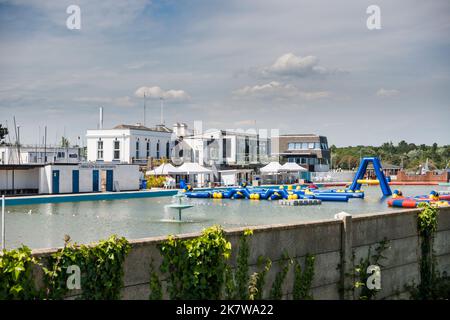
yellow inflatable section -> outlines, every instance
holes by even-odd
[[[360,184],[377,185],[379,185],[379,180],[364,179],[361,179],[357,180],[357,183]]]

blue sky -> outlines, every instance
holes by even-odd
[[[391,140],[397,142],[403,139],[417,143],[449,144],[450,96],[450,4],[447,0],[425,1],[332,1],[266,0],[244,1],[171,1],[128,0],[124,1],[0,0],[0,123],[11,125],[13,116],[21,127],[21,140],[26,143],[38,142],[38,133],[47,124],[49,143],[59,141],[63,132],[73,143],[89,128],[97,127],[99,105],[105,109],[105,127],[111,127],[117,124],[143,122],[142,92],[147,92],[147,126],[159,123],[159,96],[165,96],[165,124],[183,121],[191,125],[196,120],[202,120],[204,128],[252,128],[277,129],[285,133],[316,133],[328,136],[329,142],[337,145],[376,144]],[[366,26],[366,7],[376,3],[381,9],[381,30],[368,30]],[[66,29],[67,8],[71,3],[81,7],[81,30]]]

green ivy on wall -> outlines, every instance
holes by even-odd
[[[127,254],[131,247],[125,238],[119,238],[113,234],[110,238],[91,245],[78,245],[73,243],[67,242],[63,249],[51,255],[47,262],[48,267],[44,268],[45,274],[45,282],[47,290],[46,294],[49,299],[62,299],[68,293],[67,280],[68,277],[67,270],[69,266],[75,265],[79,267],[81,272],[81,299],[92,300],[114,300],[120,298],[120,292],[123,285],[123,263]]]
[[[445,271],[441,275],[437,269],[437,263],[435,253],[433,248],[435,235],[437,230],[437,225],[439,209],[436,207],[427,203],[420,203],[419,208],[423,209],[418,213],[417,220],[417,228],[420,239],[421,256],[420,263],[420,283],[417,285],[407,286],[407,288],[410,292],[412,299],[420,300],[437,299],[450,299],[450,278]]]
[[[305,257],[305,267],[303,272],[299,262],[295,260],[294,272],[293,300],[311,300],[314,298],[310,292],[313,278],[314,278],[314,268],[315,256],[308,254]]]
[[[35,299],[39,297],[39,293],[35,286],[32,274],[33,265],[37,264],[36,259],[31,255],[31,251],[27,246],[23,246],[17,249],[7,251],[7,250],[0,251],[0,300],[24,300]]]
[[[279,263],[281,270],[277,273],[270,292],[270,299],[275,300],[279,300],[282,298],[283,294],[282,287],[288,273],[290,266],[293,262],[293,260],[291,259],[286,251],[284,251],[282,255],[282,257]]]
[[[172,236],[166,241],[159,245],[159,249],[163,259],[160,270],[168,275],[167,281],[168,287],[168,292],[171,299],[219,299],[222,291],[225,279],[226,261],[230,257],[231,247],[231,243],[225,239],[223,230],[218,226],[214,226],[202,231],[202,236],[188,240],[181,240]]]
[[[379,261],[387,259],[383,254],[389,247],[389,241],[385,238],[380,242],[375,249],[375,253],[372,255],[372,246],[369,246],[368,252],[366,257],[360,259],[359,263],[355,265],[355,254],[353,251],[352,260],[352,265],[354,266],[351,274],[347,274],[345,275],[351,277],[352,281],[352,285],[350,288],[346,288],[346,290],[350,290],[354,295],[359,293],[358,300],[370,300],[374,298],[379,290],[375,289],[368,289],[367,284],[368,279],[371,274],[367,274],[367,268],[371,265],[375,265],[380,267],[384,267]]]
[[[257,278],[255,287],[256,291],[254,295],[254,299],[257,300],[263,299],[263,291],[266,281],[266,276],[267,274],[270,270],[272,265],[272,261],[268,258],[266,258],[262,256],[261,255],[258,259],[257,265],[258,267],[261,271],[257,273]]]
[[[150,264],[150,280],[149,284],[150,286],[150,290],[149,299],[152,300],[160,300],[163,298],[162,285],[156,272],[154,269],[153,262],[153,258]]]

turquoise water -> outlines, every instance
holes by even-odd
[[[233,227],[302,222],[321,219],[333,219],[336,213],[344,211],[355,215],[365,213],[393,210],[387,207],[386,199],[382,198],[379,187],[373,186],[364,188],[366,195],[365,199],[350,199],[348,203],[342,202],[325,202],[317,206],[288,207],[279,205],[277,201],[259,201],[220,199],[183,199],[186,204],[193,204],[193,208],[186,209],[182,214],[184,222],[179,223],[174,220],[179,212],[165,207],[176,200],[171,197],[147,198],[109,201],[91,201],[15,206],[6,207],[6,240],[7,248],[13,248],[24,244],[32,248],[45,248],[62,246],[65,233],[70,235],[73,241],[85,243],[106,238],[114,233],[131,239],[172,234],[195,232],[214,224],[219,224],[225,227]],[[432,190],[448,190],[445,186],[404,186],[398,187],[406,195],[428,194]]]

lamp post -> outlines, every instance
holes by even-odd
[[[6,247],[5,238],[6,240],[5,227],[5,195],[2,195],[2,214],[1,218],[2,222],[2,249],[3,251]]]
[[[163,104],[164,98],[162,97],[160,97],[161,104],[160,109],[161,107],[161,111],[160,115],[161,119],[160,118],[161,122],[161,125],[165,124],[163,122],[163,110],[164,102]]]

